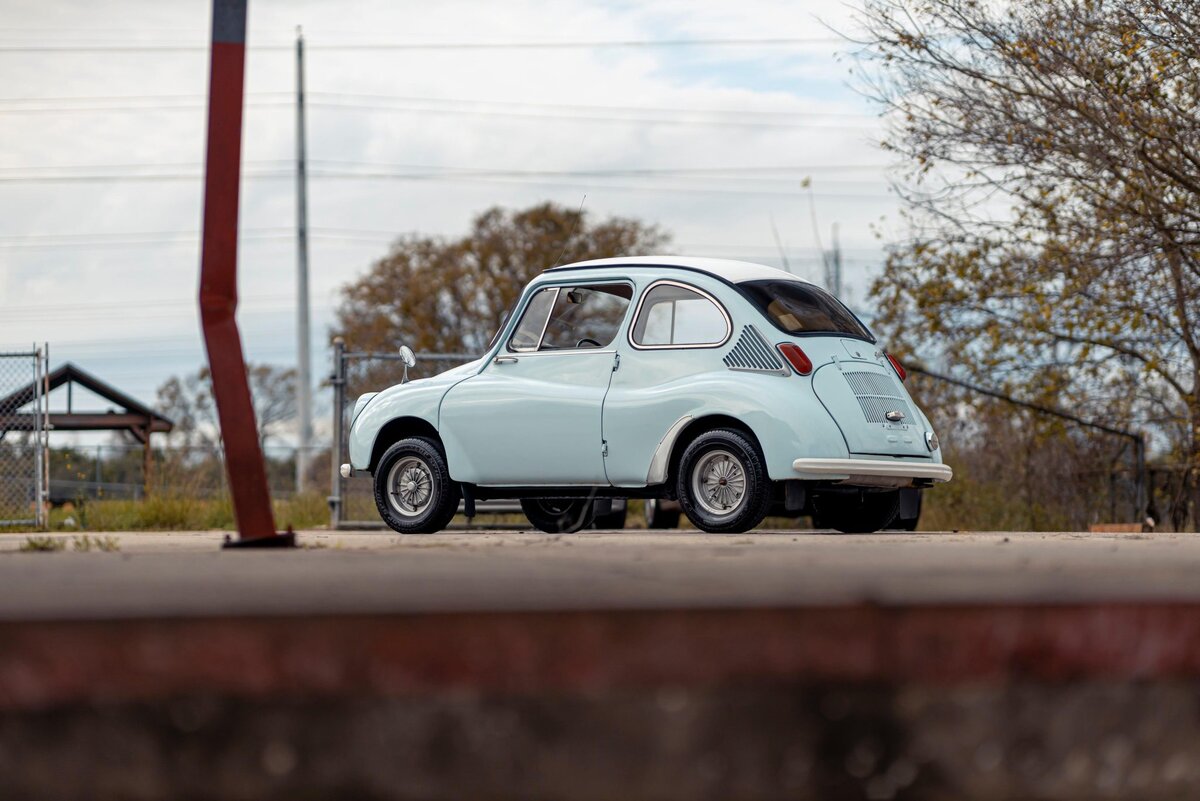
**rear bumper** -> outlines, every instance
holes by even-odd
[[[923,463],[878,459],[803,458],[793,461],[793,469],[805,479],[818,479],[875,485],[894,482],[898,487],[914,480],[928,480],[941,483],[951,480],[953,473],[952,468],[946,464]]]

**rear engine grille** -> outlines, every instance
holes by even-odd
[[[738,370],[775,373],[786,375],[787,371],[782,362],[768,342],[753,326],[746,325],[732,349],[724,356],[723,361],[729,369]]]
[[[883,423],[888,422],[885,416],[888,411],[900,411],[905,415],[902,422],[913,423],[914,419],[910,408],[894,378],[884,374],[864,372],[845,372],[844,376],[858,401],[867,421],[873,423]]]

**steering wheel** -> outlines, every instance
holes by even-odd
[[[593,339],[589,338],[581,338],[577,343],[575,347],[578,348],[583,347],[585,343],[589,343],[593,346],[598,348],[603,346],[599,342]]]

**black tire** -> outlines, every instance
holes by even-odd
[[[460,485],[451,479],[445,457],[437,442],[421,437],[403,439],[391,446],[380,459],[374,474],[374,493],[376,505],[383,520],[391,529],[403,534],[431,533],[445,529],[457,512],[461,491]],[[408,478],[406,486],[398,487],[406,473]]]
[[[676,482],[677,495],[683,512],[698,529],[711,533],[741,533],[756,527],[765,518],[772,499],[772,483],[767,473],[765,462],[757,445],[740,432],[729,429],[717,429],[702,434],[689,444],[681,457]]]
[[[919,489],[901,489],[897,513],[889,525],[889,529],[911,532],[916,530],[920,520],[923,492]]]
[[[573,533],[591,525],[594,519],[594,501],[578,499],[521,499],[521,506],[524,513],[534,527],[546,533]]]
[[[627,517],[627,504],[615,500],[613,502],[614,507],[619,503],[621,503],[621,508],[615,509],[607,514],[595,515],[593,520],[592,527],[596,529],[609,530],[620,530],[625,528]]]
[[[678,529],[682,511],[678,508],[665,509],[663,500],[650,498],[644,501],[644,515],[647,529]]]
[[[857,491],[843,492],[829,492],[816,494],[813,499],[814,511],[814,524],[821,528],[832,528],[843,533],[872,533],[888,527],[896,516],[899,504],[899,491],[892,490],[880,492]]]

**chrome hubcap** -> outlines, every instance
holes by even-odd
[[[389,489],[389,500],[392,507],[398,514],[407,517],[419,516],[427,509],[432,499],[433,479],[429,466],[417,456],[406,456],[397,461],[390,470],[387,485]]]
[[[723,517],[735,514],[744,501],[746,492],[746,475],[744,466],[740,459],[731,452],[721,449],[707,453],[699,460],[693,469],[691,482],[694,499],[705,512],[716,517]]]

